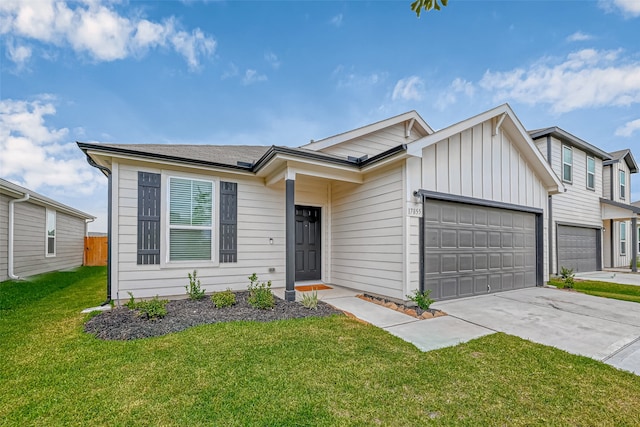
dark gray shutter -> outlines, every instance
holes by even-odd
[[[138,228],[137,251],[137,264],[160,264],[160,225],[161,203],[161,175],[152,173],[142,172],[138,172]]]
[[[237,262],[237,183],[224,182],[220,182],[220,263],[233,262]]]

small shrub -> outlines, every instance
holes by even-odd
[[[275,305],[275,301],[271,289],[271,281],[259,283],[256,273],[254,273],[249,277],[250,283],[248,288],[249,294],[248,303],[255,308],[262,309],[272,309]]]
[[[147,319],[152,320],[158,318],[163,318],[167,314],[166,305],[169,301],[167,300],[160,300],[158,296],[155,296],[154,298],[145,301],[141,301],[137,303],[138,307],[139,316]]]
[[[572,289],[574,286],[574,279],[575,273],[574,275],[573,269],[564,268],[566,267],[562,266],[561,267],[560,275],[563,281],[564,288]]]
[[[201,284],[199,279],[197,279],[197,271],[194,269],[193,274],[189,273],[188,274],[189,281],[189,285],[185,286],[185,288],[190,299],[195,300],[199,300],[204,297],[205,291],[201,289]]]
[[[431,290],[426,290],[422,292],[416,289],[413,295],[406,295],[411,301],[415,302],[418,307],[424,310],[428,310],[431,304],[436,301],[428,297],[430,296]]]
[[[318,300],[319,302],[317,291],[313,291],[312,293],[303,293],[302,298],[302,305],[307,308],[317,310],[318,304]]]
[[[235,293],[230,290],[232,289],[227,289],[227,290],[219,292],[214,293],[211,297],[212,302],[216,308],[222,308],[231,306],[236,303],[236,297]]]
[[[137,311],[137,315],[143,318],[152,320],[158,318],[162,318],[167,314],[166,305],[169,301],[167,300],[160,300],[158,296],[156,296],[150,300],[136,302],[132,293],[128,292],[130,299],[125,305],[128,309]]]

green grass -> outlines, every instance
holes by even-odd
[[[640,418],[640,378],[598,362],[503,334],[494,334],[456,347],[425,353],[377,328],[343,317],[292,320],[267,323],[240,322],[201,326],[167,336],[128,342],[104,342],[82,332],[82,309],[104,300],[105,268],[83,268],[75,273],[48,274],[28,283],[0,282],[0,425],[226,425],[286,426],[397,425],[637,425]]]
[[[640,302],[640,286],[629,285],[589,280],[582,280],[576,279],[574,285],[574,289],[579,292],[591,295],[633,302]],[[561,278],[552,278],[548,283],[559,288],[564,288],[564,284]]]

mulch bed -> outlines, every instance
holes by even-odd
[[[411,316],[420,319],[428,319],[437,317],[446,316],[447,314],[441,310],[433,309],[424,310],[417,306],[407,306],[402,304],[398,304],[392,301],[383,298],[365,294],[361,294],[356,296],[368,302],[374,303]]]
[[[100,314],[87,321],[84,326],[85,332],[93,334],[98,338],[105,340],[129,340],[159,336],[184,330],[190,327],[198,325],[234,321],[252,321],[265,322],[277,320],[312,317],[324,317],[344,313],[321,301],[318,302],[317,310],[309,309],[298,302],[288,302],[274,296],[276,306],[270,310],[257,309],[249,305],[247,301],[249,292],[236,292],[236,304],[230,307],[220,308],[215,308],[209,296],[197,301],[187,299],[170,301],[166,306],[167,314],[164,318],[151,320],[144,319],[138,316],[136,312],[124,306]]]

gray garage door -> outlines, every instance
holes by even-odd
[[[576,227],[563,225],[557,225],[557,232],[558,274],[562,266],[572,269],[576,272],[596,271],[599,270],[599,241],[598,236],[599,230],[591,228]]]
[[[434,299],[442,300],[526,287],[536,286],[536,215],[532,213],[443,201],[427,200],[425,204],[424,223],[425,289],[431,289],[431,295]]]

